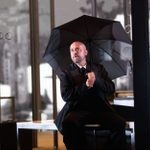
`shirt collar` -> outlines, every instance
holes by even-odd
[[[77,64],[77,65],[81,70],[81,68],[85,68],[86,70],[86,65],[82,66],[81,66]]]

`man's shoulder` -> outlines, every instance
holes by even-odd
[[[72,76],[78,74],[79,74],[79,68],[76,64],[72,63],[73,64],[69,64],[68,67],[67,67],[62,71],[62,75]]]
[[[92,70],[93,69],[96,68],[94,69],[98,68],[96,69],[100,68],[104,68],[103,64],[99,63],[92,62],[94,63],[90,64],[89,63],[89,68],[90,66]]]
[[[71,63],[65,70],[68,72],[79,69],[77,65],[73,63]]]

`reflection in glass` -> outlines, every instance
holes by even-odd
[[[29,75],[28,73],[28,69],[30,66],[30,56],[29,35],[29,12],[28,1],[23,0],[13,1],[15,0],[10,1],[6,0],[8,1],[0,1],[0,12],[1,10],[0,17],[0,42],[1,52],[0,59],[0,73],[1,77],[0,82],[0,96],[14,96],[15,98],[16,112],[16,119],[21,120],[31,119],[31,116],[28,114],[31,114],[31,94],[28,88],[30,83],[29,84],[28,80],[31,75],[31,71]],[[4,118],[8,115],[6,111],[3,115]],[[8,105],[7,103],[3,105]]]

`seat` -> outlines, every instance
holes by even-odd
[[[102,127],[100,124],[87,124],[83,127],[85,127],[85,131],[86,139],[88,146],[87,145],[88,149],[89,150],[106,150],[107,148],[107,143],[109,139],[109,137],[110,131],[103,128]]]
[[[109,144],[108,144],[110,136],[110,132],[109,130],[104,128],[99,124],[87,124],[83,127],[85,127],[86,140],[88,145],[88,150],[107,150]],[[125,133],[126,131],[127,143],[127,150],[133,150],[133,149],[132,136],[131,138],[133,131],[133,129],[129,127],[127,127]]]

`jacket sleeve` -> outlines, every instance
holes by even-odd
[[[66,71],[62,72],[62,73],[60,77],[60,87],[62,99],[67,102],[70,101],[80,100],[82,96],[84,96],[85,93],[88,92],[88,88],[85,83],[86,82],[83,82],[80,78],[80,76],[76,76],[74,77],[70,75],[67,71]]]
[[[115,92],[115,86],[113,81],[109,78],[108,73],[102,65],[98,65],[97,68],[99,68],[95,71],[96,73],[96,80],[94,84],[94,88],[98,90],[96,91],[101,91],[102,94],[103,92],[105,96],[108,97],[114,94]]]

